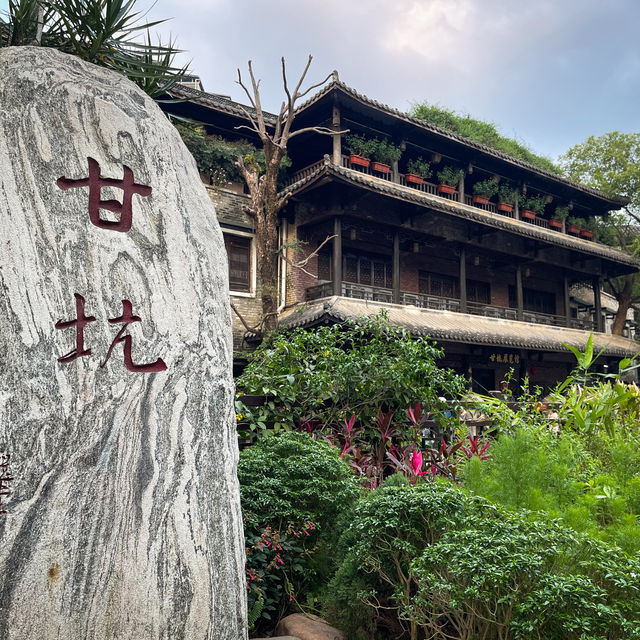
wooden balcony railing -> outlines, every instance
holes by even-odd
[[[407,305],[412,305],[419,308],[443,310],[454,312],[461,312],[461,301],[456,298],[438,296],[409,292],[400,292],[400,304]],[[393,302],[393,293],[391,289],[344,282],[341,285],[341,296],[357,299],[389,303]],[[518,320],[518,309],[510,307],[503,307],[467,301],[466,313],[480,316],[510,320]],[[551,314],[523,310],[522,319],[525,322],[563,327],[567,327],[567,319],[565,315]],[[326,282],[307,288],[305,300],[309,301],[332,296],[334,291],[332,282]],[[595,321],[582,319],[570,319],[569,327],[591,331],[596,331]]]
[[[439,193],[437,184],[425,181],[421,184],[407,183],[405,174],[394,174],[392,170],[387,173],[375,171],[370,166],[352,165],[350,156],[342,155],[342,166],[383,180],[401,185],[401,186],[446,199],[458,202],[460,200],[458,189],[452,194]],[[490,213],[517,219],[514,211],[509,212],[498,210],[497,205],[492,202],[485,204],[473,203],[473,195],[464,195],[464,204],[477,208]],[[324,160],[312,164],[294,173],[287,181],[287,185],[291,185],[307,177],[324,164]],[[550,230],[549,221],[543,218],[537,217],[533,220],[523,219],[522,222]],[[595,241],[591,238],[586,238],[579,235],[569,233],[564,229],[556,232],[579,237],[587,241]]]

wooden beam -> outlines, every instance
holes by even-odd
[[[564,308],[566,319],[565,323],[567,327],[571,327],[570,297],[569,278],[565,275],[563,279]]]
[[[593,277],[592,283],[594,298],[595,327],[597,332],[603,332],[604,329],[603,324],[601,296],[600,280],[599,277]]]

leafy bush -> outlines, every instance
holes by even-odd
[[[544,196],[529,196],[522,199],[521,208],[524,210],[528,210],[534,212],[536,215],[541,216],[544,214],[545,206],[545,200]]]
[[[318,327],[312,330],[281,331],[271,336],[252,354],[250,363],[236,382],[239,394],[257,394],[267,396],[264,406],[253,407],[245,406],[240,395],[236,407],[251,431],[261,430],[269,426],[275,428],[292,428],[303,423],[336,425],[355,414],[357,423],[371,425],[378,410],[400,412],[419,401],[430,410],[444,408],[440,396],[456,397],[464,390],[465,380],[450,370],[438,368],[436,362],[443,352],[425,338],[411,338],[405,328],[391,326],[382,313],[337,325]]]
[[[437,172],[437,176],[439,184],[443,184],[454,187],[457,187],[460,180],[464,175],[464,170],[460,169],[450,166],[444,166],[441,171]]]
[[[354,134],[345,135],[345,146],[349,153],[363,157],[368,158],[372,155],[375,149],[375,140],[366,137],[362,135]]]
[[[424,160],[421,156],[416,159],[411,159],[407,164],[407,172],[422,177],[423,179],[427,179],[431,177],[433,172],[428,161]]]
[[[518,197],[518,190],[508,184],[504,184],[499,186],[498,193],[498,201],[501,202],[513,205]]]
[[[316,441],[302,433],[284,432],[280,434],[265,434],[254,446],[241,451],[238,469],[247,549],[247,583],[250,611],[260,602],[255,628],[263,629],[281,615],[291,603],[317,590],[328,581],[331,568],[332,547],[337,539],[341,518],[357,497],[358,491],[349,468],[340,458],[337,449],[328,443]]]
[[[327,615],[353,638],[482,638],[544,638],[548,640],[618,638],[639,638],[636,622],[640,613],[640,563],[617,550],[551,522],[535,522],[527,512],[511,514],[444,481],[412,486],[383,486],[357,503],[350,525],[343,535],[344,559],[329,587],[331,598],[326,604]]]
[[[473,194],[480,195],[489,198],[495,195],[498,191],[498,186],[496,182],[492,179],[488,179],[483,181],[478,182],[473,185]]]
[[[462,115],[448,109],[426,103],[414,105],[411,111],[412,116],[421,119],[470,139],[477,141],[521,159],[550,172],[560,174],[560,170],[550,159],[533,153],[530,148],[520,142],[502,135],[494,124],[481,121],[473,118],[469,115]]]
[[[210,175],[211,184],[216,184],[216,174],[222,171],[225,177],[223,181],[230,180],[242,183],[243,179],[235,163],[239,157],[244,157],[246,165],[253,162],[258,164],[263,173],[266,165],[264,150],[259,150],[252,144],[246,140],[230,141],[216,135],[208,135],[203,127],[179,123],[175,125],[183,141],[194,158],[201,174]],[[287,175],[287,170],[292,164],[288,156],[284,156],[281,163],[278,179],[279,186],[283,185]]]

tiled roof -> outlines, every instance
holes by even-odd
[[[590,334],[588,331],[458,313],[334,296],[297,305],[284,311],[279,318],[279,326],[288,328],[313,326],[323,322],[338,322],[374,314],[383,308],[388,314],[389,322],[393,325],[405,327],[414,336],[424,336],[439,341],[557,352],[567,352],[565,343],[584,351]],[[597,353],[603,348],[606,355],[629,358],[640,350],[637,343],[624,337],[593,332],[593,346]]]
[[[335,79],[308,100],[297,107],[296,113],[299,113],[328,94],[334,89],[338,89],[360,102],[420,128],[440,136],[467,146],[536,174],[553,180],[605,200],[618,207],[628,204],[628,200],[621,198],[612,198],[598,190],[570,180],[499,150],[468,138],[423,120],[409,115],[358,92],[341,81]]]
[[[452,200],[433,195],[366,174],[360,171],[336,165],[331,160],[329,156],[325,156],[324,162],[302,179],[286,187],[282,192],[298,192],[325,175],[331,175],[389,196],[425,206],[482,224],[514,233],[519,235],[547,241],[553,244],[636,267],[640,266],[640,260],[622,251],[609,246],[563,234],[522,221],[490,212]]]
[[[248,113],[255,118],[257,113],[253,107],[241,104],[223,96],[200,91],[199,90],[181,85],[174,85],[169,92],[172,97],[183,99],[236,116],[246,119]],[[271,126],[275,126],[275,115],[262,111],[267,125]]]

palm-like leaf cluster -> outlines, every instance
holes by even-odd
[[[165,21],[144,22],[144,13],[134,10],[135,0],[9,0],[9,9],[5,20],[0,19],[0,46],[40,45],[55,48],[77,56],[89,62],[123,73],[150,95],[155,97],[165,92],[183,77],[188,69],[174,66],[174,57],[179,51],[171,40],[167,45],[152,43],[149,29]],[[141,41],[137,38],[145,32],[147,37]]]

